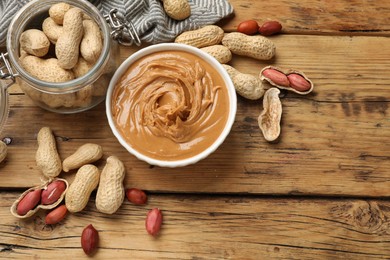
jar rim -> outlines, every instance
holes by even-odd
[[[32,86],[44,92],[56,92],[65,90],[74,91],[82,87],[91,83],[99,77],[99,72],[105,67],[104,65],[108,62],[111,52],[111,45],[110,30],[103,16],[95,6],[86,0],[55,0],[49,1],[33,0],[21,8],[13,18],[8,29],[7,36],[7,50],[12,65],[18,73],[19,77],[32,83]],[[31,17],[26,18],[26,13],[30,12],[35,9],[44,10],[44,8],[50,9],[51,4],[65,2],[81,9],[91,16],[98,23],[103,35],[103,47],[101,55],[91,69],[84,75],[69,81],[56,83],[40,80],[28,74],[19,63],[19,57],[15,57],[15,53],[19,53],[19,36],[27,23]],[[15,34],[14,29],[20,32]]]

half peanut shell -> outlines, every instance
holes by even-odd
[[[313,91],[314,87],[314,84],[303,72],[295,70],[290,69],[288,70],[284,70],[278,67],[272,66],[265,66],[260,72],[259,76],[261,80],[264,80],[271,84],[271,85],[280,89],[283,89],[294,92],[301,95],[306,95]],[[303,77],[301,78],[307,82],[305,83],[310,85],[309,86],[307,90],[303,91],[298,90],[294,88],[293,89],[294,83],[295,82],[290,82],[287,84],[281,84],[277,82],[277,78],[273,79],[272,77],[264,75],[266,70],[273,70],[280,73],[284,74],[286,78],[290,75],[295,74],[301,77]],[[275,75],[277,74],[276,72]]]
[[[19,197],[12,205],[10,209],[11,214],[16,217],[21,219],[30,217],[32,216],[41,209],[46,209],[46,210],[55,208],[57,206],[61,203],[64,198],[64,197],[69,186],[68,182],[64,179],[56,178],[55,179],[48,181],[41,185],[33,187],[29,189],[22,193]],[[61,195],[57,201],[49,205],[43,205],[39,204],[33,209],[29,211],[24,215],[19,215],[17,212],[17,208],[18,204],[29,192],[33,190],[42,189],[42,190],[46,189],[49,184],[57,180],[62,181],[65,183],[65,187],[66,187],[64,191]]]

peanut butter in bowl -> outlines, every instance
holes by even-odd
[[[122,145],[138,158],[154,165],[173,167],[194,163],[205,157],[216,149],[223,141],[229,132],[236,112],[236,98],[234,88],[229,78],[220,64],[210,56],[193,47],[180,44],[158,44],[141,50],[129,58],[130,62],[125,61],[114,76],[110,84],[107,99],[107,114],[111,128]]]

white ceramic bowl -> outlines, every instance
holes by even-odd
[[[237,99],[234,86],[229,76],[226,71],[217,60],[210,55],[197,48],[183,44],[173,43],[163,43],[154,45],[141,49],[126,59],[119,67],[112,78],[109,85],[106,98],[106,112],[109,124],[114,134],[122,146],[126,148],[129,152],[139,159],[144,161],[152,165],[163,167],[180,167],[193,164],[205,158],[216,150],[223,142],[228,135],[234,122],[237,108]],[[204,60],[217,70],[217,71],[222,77],[228,90],[229,104],[229,113],[227,121],[223,130],[214,143],[198,154],[189,158],[178,160],[160,160],[148,157],[136,150],[129,144],[125,140],[117,129],[112,116],[111,108],[112,94],[117,82],[126,71],[130,65],[139,59],[149,54],[161,51],[184,51],[196,55]]]

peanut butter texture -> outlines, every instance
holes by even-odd
[[[145,56],[132,64],[117,83],[112,96],[112,115],[117,128],[126,141],[137,151],[152,158],[160,160],[179,160],[192,157],[200,153],[214,143],[222,131],[227,121],[229,110],[228,90],[222,78],[215,69],[202,59],[193,54],[181,51],[162,51]]]

